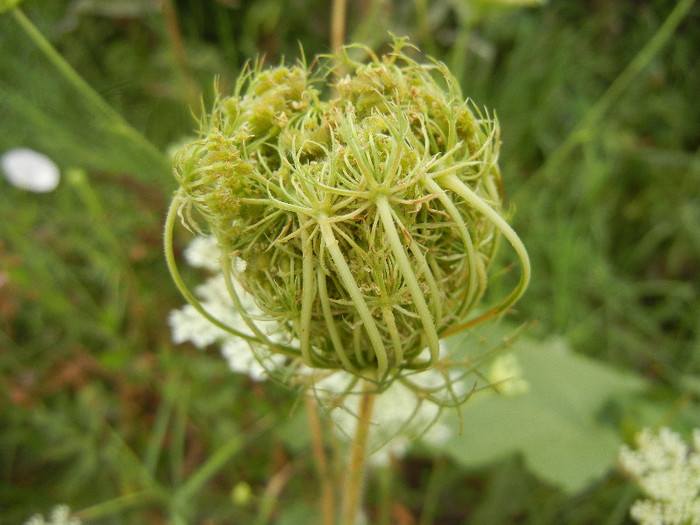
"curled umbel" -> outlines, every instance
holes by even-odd
[[[240,77],[231,96],[219,96],[211,113],[202,122],[200,139],[184,146],[175,156],[174,171],[179,186],[169,215],[178,215],[189,228],[215,236],[223,254],[221,265],[234,305],[242,309],[238,289],[254,297],[256,313],[241,311],[248,328],[243,336],[315,368],[338,369],[383,380],[403,371],[430,368],[438,359],[440,338],[480,319],[490,318],[508,309],[522,294],[529,278],[529,261],[521,241],[502,216],[501,177],[497,163],[499,136],[497,121],[462,96],[457,82],[441,62],[420,63],[409,57],[405,42],[396,39],[392,52],[380,57],[363,48],[346,48],[342,56],[329,58],[324,66],[307,67],[304,63],[267,69],[251,65]],[[507,239],[520,263],[520,277],[511,292],[495,305],[479,305],[489,283],[487,271],[501,238]],[[263,333],[255,322],[275,320],[278,334]],[[361,63],[349,58],[356,51],[365,52],[370,61]]]

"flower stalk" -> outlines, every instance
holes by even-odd
[[[350,445],[350,457],[347,476],[344,488],[344,496],[341,511],[341,525],[356,525],[358,516],[361,511],[362,494],[364,486],[364,476],[366,465],[367,451],[371,427],[371,421],[376,394],[372,391],[362,394],[354,438]]]

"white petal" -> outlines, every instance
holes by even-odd
[[[5,152],[0,159],[0,164],[7,180],[13,185],[19,188],[34,192],[50,192],[56,188],[60,179],[59,169],[51,159],[42,154],[27,148],[18,148]]]

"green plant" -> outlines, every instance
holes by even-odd
[[[27,146],[49,155],[61,168],[62,182],[51,194],[28,194],[0,180],[0,511],[0,524],[14,525],[59,503],[68,503],[84,523],[270,523],[293,525],[318,521],[317,496],[345,466],[319,456],[339,446],[325,415],[344,425],[340,414],[359,410],[360,395],[336,396],[328,389],[306,396],[230,373],[218,354],[218,340],[200,350],[173,344],[164,325],[165,313],[181,304],[161,256],[160,229],[173,183],[166,152],[190,140],[192,85],[203,86],[204,107],[212,107],[211,78],[218,74],[220,94],[230,94],[245,61],[264,54],[267,62],[293,64],[299,50],[328,51],[330,9],[315,2],[180,1],[164,3],[100,0],[24,0],[25,24],[12,14],[0,15],[0,150]],[[698,428],[697,333],[698,306],[698,134],[697,1],[550,2],[538,10],[509,9],[484,0],[389,3],[374,0],[347,4],[348,39],[383,52],[386,31],[409,35],[412,41],[447,65],[463,91],[498,113],[504,188],[501,207],[528,248],[534,274],[526,298],[508,318],[539,320],[515,343],[508,322],[469,328],[439,341],[450,361],[440,359],[431,376],[477,389],[461,413],[449,411],[432,430],[449,425],[450,440],[433,447],[420,433],[402,449],[386,446],[388,466],[371,468],[364,477],[366,511],[372,522],[557,524],[626,523],[637,489],[611,469],[616,446],[642,427]],[[397,379],[374,402],[374,420],[384,412],[382,404],[412,380],[408,411],[441,408],[428,402],[432,386],[416,383],[425,372],[392,369]],[[518,272],[491,272],[485,297],[497,304],[518,280]],[[505,348],[514,361],[492,368],[484,360]],[[179,261],[187,233],[177,228],[173,241],[174,260]],[[372,425],[367,453],[383,442],[382,432]],[[194,283],[201,271],[181,265],[183,282]],[[306,413],[315,414],[321,405],[314,432],[306,430]],[[510,250],[499,250],[491,268],[499,268]],[[231,487],[248,487],[248,496],[231,498]],[[504,396],[481,388],[494,380]],[[359,47],[349,54],[360,63],[367,59]],[[357,419],[346,415],[350,439]],[[292,371],[265,365],[279,377]],[[486,377],[466,375],[476,364]],[[517,382],[499,382],[520,370]],[[287,334],[282,343],[297,350]]]

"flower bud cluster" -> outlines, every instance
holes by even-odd
[[[280,346],[255,326],[258,321],[275,321],[286,338],[299,344],[286,354],[298,355],[309,367],[339,369],[383,380],[397,370],[428,368],[438,359],[440,336],[463,325],[486,291],[488,267],[493,260],[500,235],[513,245],[521,266],[521,279],[509,296],[491,309],[488,315],[500,314],[520,297],[529,279],[529,265],[524,247],[501,215],[501,178],[497,163],[499,138],[497,122],[465,101],[454,78],[442,63],[418,64],[405,53],[405,44],[399,40],[390,54],[379,58],[366,49],[372,59],[365,65],[340,56],[350,74],[334,81],[331,69],[309,68],[302,64],[264,70],[254,66],[241,76],[232,95],[218,98],[212,114],[203,121],[200,139],[183,147],[175,156],[175,175],[180,187],[173,204],[189,228],[215,236],[223,256],[220,263],[235,305],[239,305],[234,282],[252,296],[261,314],[243,316],[258,341],[273,349]],[[427,347],[430,359],[420,356]]]
[[[696,524],[700,523],[700,429],[694,429],[691,445],[687,444],[680,435],[665,427],[656,432],[646,427],[637,437],[635,450],[627,446],[622,447],[619,456],[619,462],[623,471],[635,480],[648,499],[636,500],[629,513],[633,519],[643,525],[652,525],[656,524],[675,525]]]

